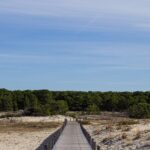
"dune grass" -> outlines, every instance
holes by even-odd
[[[0,132],[16,132],[21,131],[21,132],[23,131],[28,132],[26,131],[32,132],[37,131],[48,130],[59,127],[61,124],[62,123],[54,122],[13,122],[15,121],[11,122],[12,121],[6,122],[0,121]]]

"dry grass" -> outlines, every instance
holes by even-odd
[[[110,133],[111,132],[113,131],[113,127],[112,124],[108,124],[106,127],[106,131],[107,129]]]
[[[128,125],[132,125],[139,124],[139,121],[133,120],[124,120],[117,123],[119,124],[117,125],[121,126],[126,125],[127,126]]]
[[[126,139],[127,138],[127,134],[125,133],[123,133],[121,137],[122,139]]]
[[[91,123],[91,122],[87,120],[82,120],[84,121],[78,121],[83,125],[90,125]]]
[[[100,134],[101,130],[97,130],[99,129],[93,131],[93,135],[97,135]]]
[[[101,141],[104,143],[108,142],[108,141],[112,140],[112,137],[110,136],[106,137]]]
[[[122,129],[123,132],[128,132],[133,128],[130,126],[124,126]]]
[[[6,122],[2,122],[1,120],[0,125],[0,130],[1,134],[3,132],[19,132],[17,131],[25,132],[27,131],[32,132],[36,131],[47,130],[51,129],[56,128],[60,125],[62,124],[55,122],[26,122],[28,123],[24,122],[16,122],[14,121],[10,122],[12,121]]]
[[[141,132],[138,130],[136,133],[135,138],[134,136],[134,140],[136,140],[140,138],[141,136]]]

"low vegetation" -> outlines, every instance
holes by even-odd
[[[59,124],[61,123],[55,122],[19,122],[12,120],[8,121],[0,121],[0,130],[1,134],[3,132],[13,132],[18,131],[16,132],[22,131],[20,132],[25,131],[25,132],[27,131],[31,132],[32,130],[32,132],[37,131],[47,130],[55,128],[61,125]]]
[[[140,122],[136,120],[122,120],[124,121],[119,121],[118,123],[119,127],[121,125],[126,125],[124,126],[137,124]]]
[[[90,125],[91,124],[90,121],[86,120],[82,120],[84,121],[78,121],[83,125]]]

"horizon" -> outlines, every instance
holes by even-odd
[[[91,91],[81,90],[58,90],[44,89],[12,89],[0,88],[0,90],[16,91],[39,91],[46,90],[50,92],[87,92],[85,93],[91,92],[95,93],[96,92],[105,93],[109,92],[116,93],[127,93],[125,92],[129,93],[127,92],[131,93],[142,92],[142,93],[149,92],[150,92],[150,91],[98,91],[94,90],[96,91],[92,90]]]
[[[47,0],[43,1],[37,0],[36,2],[32,0],[7,0],[3,1],[0,1],[0,58],[0,70],[1,68],[0,88],[4,88],[13,90],[18,89],[22,90],[31,89],[46,89],[54,91],[111,91],[117,91],[121,92],[126,91],[150,91],[150,41],[150,1],[146,0],[132,0],[134,1],[126,0],[122,1],[116,0],[112,1],[106,0],[107,1],[97,0],[93,1],[87,0],[71,0]]]

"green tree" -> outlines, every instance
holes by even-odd
[[[30,108],[30,100],[28,96],[26,95],[25,94],[24,105],[24,109],[26,109]]]
[[[57,100],[58,113],[61,114],[65,114],[68,110],[68,106],[67,102],[66,102],[63,100],[59,100],[58,102]]]
[[[100,113],[100,111],[98,107],[94,104],[90,105],[89,105],[87,109],[87,112],[90,114],[96,114]]]
[[[34,94],[30,94],[29,96],[30,102],[30,107],[33,108],[38,108],[39,106],[38,100],[36,96]]]
[[[35,94],[39,101],[41,105],[50,104],[51,102],[52,100],[53,102],[52,93],[50,91],[46,90],[37,90],[32,93]]]
[[[16,101],[18,109],[20,110],[20,109],[24,110],[24,92],[20,91],[14,91],[13,94],[13,101]]]
[[[12,111],[13,109],[13,104],[12,99],[10,95],[6,95],[1,99],[2,101],[2,107],[3,111]]]
[[[137,104],[136,104],[130,107],[129,110],[129,116],[135,118],[150,118],[150,104],[144,103],[139,103]]]
[[[13,100],[13,111],[18,111],[18,107],[17,102],[16,100]]]

